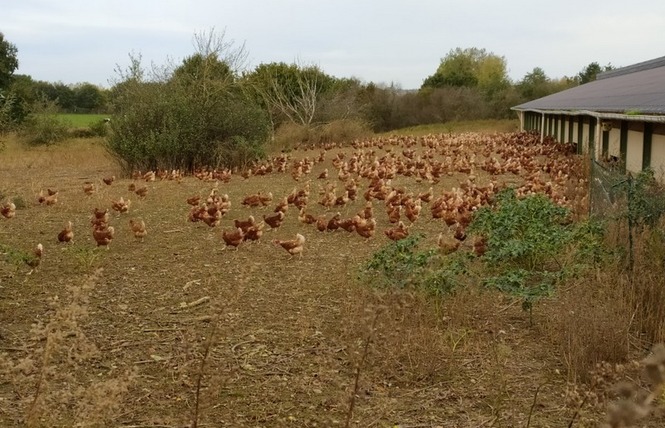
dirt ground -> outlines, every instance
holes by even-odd
[[[311,173],[297,182],[286,172],[246,178],[234,175],[229,184],[218,183],[219,192],[228,194],[233,205],[216,228],[188,221],[188,196],[209,194],[215,184],[189,176],[179,182],[167,180],[146,183],[149,192],[143,201],[127,190],[130,183],[95,141],[80,140],[58,147],[24,149],[11,143],[0,155],[0,194],[23,201],[13,219],[0,218],[0,242],[6,250],[0,266],[0,426],[39,426],[186,427],[195,419],[199,427],[568,427],[587,388],[570,386],[564,364],[537,318],[533,326],[516,302],[492,291],[464,290],[437,299],[414,291],[373,290],[358,280],[359,267],[377,250],[390,242],[382,231],[389,226],[385,212],[376,201],[377,233],[370,241],[343,231],[323,233],[298,221],[297,210],[290,206],[282,227],[266,232],[258,243],[243,243],[237,250],[225,248],[220,230],[230,230],[234,220],[269,214],[278,200],[311,179],[310,212],[327,213],[318,203],[319,172],[332,166],[333,148]],[[95,247],[89,219],[94,208],[107,208],[120,196],[132,201],[128,214],[110,213],[116,235],[107,249]],[[604,412],[603,384],[599,386],[581,408],[574,426],[597,426]],[[434,247],[443,223],[433,220],[426,206],[412,230],[424,233],[423,247]],[[29,253],[40,242],[45,250],[40,264],[35,270],[11,257],[6,248]],[[271,240],[293,239],[298,232],[307,237],[302,257],[292,257]],[[275,201],[266,208],[247,208],[240,204],[244,196],[260,191],[273,193]],[[146,222],[148,234],[142,242],[132,236],[128,220],[140,217]],[[424,192],[431,184],[399,176],[393,182],[413,192]],[[36,202],[40,189],[58,189],[58,203],[49,207]],[[327,212],[352,216],[366,204],[363,198]],[[59,244],[55,236],[69,220],[73,223],[74,242]],[[464,176],[455,174],[434,185],[434,193],[458,185]],[[608,379],[636,371],[633,366],[606,368]],[[319,155],[318,150],[290,152],[291,160]],[[85,181],[94,182],[97,192],[87,197],[81,189]],[[112,185],[102,184],[101,177],[117,175]]]

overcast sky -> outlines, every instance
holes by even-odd
[[[622,1],[560,0],[555,2],[511,0],[263,0],[97,0],[0,0],[0,30],[6,39],[17,46],[20,65],[17,73],[30,75],[36,80],[70,83],[88,82],[108,87],[116,76],[115,66],[127,67],[130,52],[140,53],[145,63],[166,64],[169,58],[178,62],[194,52],[193,35],[214,28],[238,46],[244,43],[250,67],[269,62],[295,62],[318,65],[324,72],[339,77],[355,77],[365,82],[395,83],[406,89],[418,88],[426,77],[434,73],[441,60],[452,48],[478,47],[505,57],[510,78],[517,81],[538,65],[551,77],[573,76],[591,62],[624,66],[665,55],[665,0]]]

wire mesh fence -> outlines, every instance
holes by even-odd
[[[590,217],[604,220],[609,223],[613,223],[611,229],[614,233],[614,238],[618,245],[625,245],[629,251],[627,261],[629,270],[633,270],[635,247],[635,236],[646,228],[661,229],[665,215],[665,186],[656,179],[653,170],[647,169],[638,174],[626,173],[623,164],[608,162],[601,163],[591,159],[589,199],[589,213]]]
[[[627,204],[625,188],[625,184],[630,175],[624,173],[622,168],[611,165],[603,165],[595,160],[591,160],[590,178],[589,201],[590,216],[606,219],[619,219],[626,210]]]

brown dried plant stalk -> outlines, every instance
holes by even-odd
[[[610,428],[629,427],[633,426],[642,419],[648,416],[653,411],[653,403],[663,392],[665,388],[665,345],[661,343],[654,346],[650,355],[643,360],[645,376],[650,385],[650,389],[646,391],[639,389],[635,384],[629,383],[623,383],[617,386],[617,391],[620,398],[615,402],[610,404],[608,411],[608,415],[606,427]]]
[[[204,353],[202,357],[197,375],[195,394],[195,402],[192,419],[191,428],[197,428],[198,424],[200,401],[200,394],[202,379],[204,374],[205,364],[209,355],[212,343],[214,341],[218,325],[218,317],[215,317],[213,320],[210,334],[204,349]]]
[[[359,387],[359,383],[361,372],[369,352],[369,347],[375,332],[377,322],[379,315],[379,311],[377,311],[373,319],[368,336],[366,338],[361,358],[356,368],[354,383],[354,387],[351,394],[344,427],[349,428],[353,414],[357,394]]]

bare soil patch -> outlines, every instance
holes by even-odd
[[[299,222],[297,208],[290,206],[281,227],[235,249],[225,248],[220,231],[232,229],[234,220],[267,215],[281,198],[312,180],[308,213],[351,217],[363,208],[367,179],[359,179],[359,199],[329,210],[317,204],[319,187],[327,181],[315,179],[327,167],[338,189],[342,188],[331,159],[339,152],[374,151],[378,160],[390,149],[400,158],[408,137],[378,147],[330,149],[310,173],[295,182],[288,170],[244,179],[238,174],[216,187],[231,198],[232,206],[216,228],[188,221],[188,196],[207,196],[215,185],[188,175],[181,180],[144,182],[123,177],[97,142],[84,140],[53,148],[27,150],[11,145],[0,156],[0,190],[3,196],[25,200],[13,219],[0,218],[0,244],[28,253],[40,242],[45,247],[41,263],[35,270],[6,256],[0,260],[0,426],[191,426],[199,390],[198,427],[344,427],[359,365],[362,360],[351,427],[525,427],[531,413],[531,427],[567,426],[588,389],[569,386],[564,365],[549,342],[541,318],[532,327],[517,303],[495,292],[469,289],[435,299],[414,290],[373,290],[358,281],[358,268],[378,249],[390,242],[382,231],[391,226],[381,201],[374,201],[378,232],[370,241],[345,231],[323,232]],[[602,368],[606,381],[591,388],[597,400],[584,403],[576,426],[594,426],[602,417],[606,388],[615,377],[638,372],[632,365]],[[94,208],[107,208],[120,197],[132,200],[128,214],[109,213],[115,236],[108,248],[96,248],[89,221]],[[433,183],[412,176],[396,175],[391,184],[415,194],[433,187],[435,195],[458,185],[469,175],[456,172]],[[445,223],[432,219],[427,204],[410,231],[425,234],[423,245],[433,247]],[[303,255],[293,257],[270,241],[294,238],[297,232],[307,237]],[[244,196],[258,192],[274,194],[273,203],[263,209],[241,206]],[[48,188],[59,190],[58,201],[53,207],[37,204],[37,193]],[[143,242],[134,238],[128,220],[141,217],[149,230]],[[73,222],[74,242],[67,244],[57,243],[57,234],[68,221]],[[289,164],[298,159],[319,157],[320,150],[289,152]],[[132,182],[149,187],[144,200],[127,189]],[[466,146],[472,153],[487,136],[472,134]],[[526,178],[508,172],[495,179],[520,184]],[[85,182],[92,181],[97,191],[88,197],[82,189]],[[491,177],[477,167],[478,182],[487,183]],[[423,139],[413,139],[415,151],[424,153]],[[101,178],[116,175],[113,184],[105,186]],[[433,151],[432,160],[444,161],[446,156]]]

